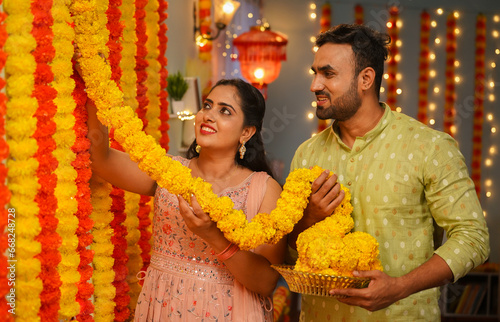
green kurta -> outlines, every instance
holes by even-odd
[[[352,195],[354,230],[367,232],[379,241],[380,259],[385,273],[391,276],[405,275],[426,261],[435,253],[442,257],[448,264],[453,272],[455,281],[486,260],[489,254],[489,236],[483,213],[465,163],[454,139],[445,133],[434,130],[403,114],[391,111],[384,103],[385,113],[377,126],[363,137],[358,137],[351,149],[340,140],[336,124],[303,143],[297,150],[290,169],[318,165],[338,175],[338,181],[350,189]],[[302,321],[440,321],[440,311],[438,305],[439,289],[435,288],[417,293],[375,313],[361,308],[345,305],[333,298],[310,296],[302,296]],[[440,238],[434,239],[433,235],[440,236],[438,226],[446,230],[446,242],[440,247]]]

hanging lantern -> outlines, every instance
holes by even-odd
[[[238,58],[240,62],[241,71],[244,78],[261,91],[266,98],[267,96],[267,85],[276,79],[279,75],[281,67],[281,61],[286,60],[286,49],[287,39],[285,35],[271,31],[269,27],[258,26],[254,26],[247,32],[242,34],[233,40],[233,44],[238,50],[239,54]]]

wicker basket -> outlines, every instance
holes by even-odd
[[[333,276],[295,271],[291,265],[272,265],[272,267],[280,273],[284,278],[292,292],[300,293],[310,295],[337,297],[341,296],[333,296],[329,294],[330,289],[351,288],[363,288],[367,286],[370,280],[367,278],[349,277],[339,276]]]

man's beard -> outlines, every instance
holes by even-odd
[[[357,81],[355,77],[346,93],[339,97],[333,102],[331,102],[330,94],[325,92],[321,91],[316,92],[316,95],[323,95],[327,96],[331,103],[331,105],[327,107],[323,108],[317,108],[316,113],[317,117],[324,120],[329,119],[334,119],[338,121],[345,121],[351,118],[358,110],[361,105],[361,99],[357,92]]]

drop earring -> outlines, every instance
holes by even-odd
[[[201,150],[201,146],[197,144],[195,148],[195,151],[199,154]]]
[[[243,159],[246,151],[245,142],[246,141],[243,141],[239,149],[240,157],[240,159]]]

